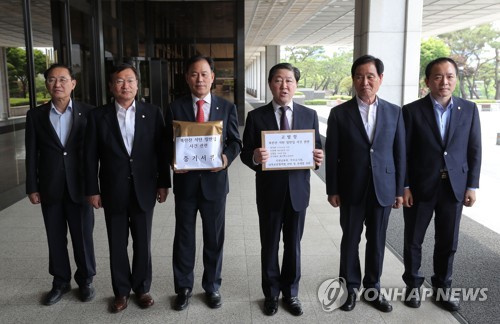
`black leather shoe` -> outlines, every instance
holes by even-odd
[[[365,300],[371,305],[377,309],[382,312],[386,312],[387,313],[392,311],[392,305],[387,301],[383,295],[378,292],[367,292],[365,296]]]
[[[111,305],[111,311],[114,313],[118,313],[122,311],[128,307],[129,297],[130,296],[115,296],[115,297],[112,304]]]
[[[71,287],[69,283],[65,283],[67,284],[57,285],[53,285],[53,288],[47,294],[44,298],[43,300],[43,304],[47,306],[53,305],[54,304],[61,300],[61,299],[63,295],[71,290]]]
[[[265,315],[271,316],[277,313],[278,307],[278,297],[266,297],[264,302],[264,306],[263,311]]]
[[[421,304],[420,289],[418,288],[414,288],[406,287],[404,304],[409,307],[414,308],[419,308]]]
[[[450,288],[440,288],[436,289],[436,287],[433,292],[433,295],[435,300],[438,305],[447,310],[451,312],[460,310],[460,301],[449,292]]]
[[[295,316],[299,316],[303,314],[302,307],[301,303],[298,297],[294,296],[296,297],[283,297],[283,301],[287,308],[290,313]]]
[[[154,305],[154,300],[148,291],[144,293],[136,293],[138,304],[142,309],[148,308]]]
[[[92,283],[84,285],[83,285],[79,287],[79,292],[81,301],[86,302],[93,300],[95,296],[95,290],[92,284]]]
[[[210,308],[215,309],[220,308],[222,304],[221,300],[221,296],[218,290],[214,292],[207,292],[205,293],[207,304]]]
[[[351,311],[355,308],[356,302],[356,294],[354,293],[348,293],[347,299],[344,304],[340,307],[341,310],[346,311]]]
[[[192,294],[191,289],[187,288],[182,288],[177,295],[176,299],[175,300],[174,309],[180,311],[186,309],[189,304],[189,299],[191,298]]]

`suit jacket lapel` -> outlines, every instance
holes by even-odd
[[[269,103],[264,110],[261,121],[264,126],[263,129],[272,130],[279,130],[279,126],[276,120],[276,117],[272,103]]]
[[[300,124],[302,113],[303,112],[301,107],[298,105],[294,103],[293,112],[293,117],[291,129],[294,130],[301,129]]]
[[[102,108],[102,109],[106,109],[106,111],[103,117],[105,119],[109,126],[109,128],[111,132],[117,139],[117,141],[125,153],[128,154],[119,126],[117,118],[116,111],[114,103],[110,103]]]
[[[427,99],[427,104],[422,107],[422,113],[427,121],[438,142],[442,145],[443,145],[443,143],[440,132],[438,127],[434,110],[433,103],[430,97],[430,95],[427,95],[425,99],[426,101]]]
[[[82,125],[82,117],[81,110],[78,104],[74,101],[73,100],[72,115],[72,123],[70,133],[67,140],[66,145],[67,148],[71,144],[74,137],[77,132]]]
[[[446,142],[447,146],[453,136],[462,115],[462,111],[460,106],[459,106],[457,102],[457,98],[452,99],[454,102],[453,107],[451,113],[450,119],[447,132]]]
[[[220,109],[217,98],[213,95],[211,96],[212,100],[210,108],[209,121],[224,120],[223,115],[222,109]],[[194,116],[194,111],[193,114]]]
[[[360,114],[359,109],[357,102],[356,97],[355,97],[348,102],[347,112],[350,117],[354,123],[358,128],[362,136],[369,144],[370,142]]]
[[[378,105],[376,113],[376,121],[374,133],[372,143],[375,143],[377,139],[379,133],[382,128],[386,127],[387,118],[388,118],[386,113],[387,111],[385,102],[379,98],[378,101]]]
[[[182,112],[186,114],[186,121],[192,121],[192,122],[196,121],[196,119],[195,115],[191,96],[188,96],[184,102],[182,104],[183,107]]]
[[[53,139],[61,148],[63,147],[62,143],[59,138],[55,129],[50,120],[51,106],[51,102],[48,103],[37,108],[42,110],[42,121],[44,128],[46,128],[47,132]]]
[[[147,119],[152,116],[148,116],[145,108],[140,102],[136,101],[135,125],[134,134],[134,138],[132,147],[131,156],[133,155],[134,151],[134,149],[139,147],[141,138],[142,138],[143,134],[143,132],[147,130],[147,126],[145,126],[146,119]]]

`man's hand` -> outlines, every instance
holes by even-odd
[[[336,208],[341,206],[341,200],[339,195],[337,194],[335,195],[328,195],[328,201],[332,206]]]
[[[102,207],[101,196],[99,195],[91,195],[93,196],[88,196],[87,201],[96,209],[98,209]]]
[[[322,163],[324,156],[323,150],[319,149],[314,149],[313,154],[313,158],[317,167],[319,167]]]
[[[174,166],[172,163],[171,167],[174,173],[180,174],[190,172],[187,170],[176,170],[175,171]]]
[[[403,201],[403,206],[406,207],[412,207],[413,205],[413,197],[410,189],[409,188],[405,188],[404,190]]]
[[[228,164],[228,160],[226,155],[224,154],[222,154],[222,160],[223,164],[222,167],[217,168],[210,170],[213,172],[218,172],[225,169],[226,167],[227,169]]]
[[[257,164],[261,164],[266,163],[269,158],[269,153],[266,148],[256,148],[254,151],[253,158],[254,162],[256,162]]]
[[[29,199],[32,204],[40,204],[41,202],[40,196],[39,192],[35,192],[28,195]]]
[[[393,205],[392,204],[392,208],[397,209],[399,209],[403,204],[403,197],[401,196],[397,196],[395,199],[395,201]]]
[[[473,190],[467,189],[465,193],[463,205],[467,207],[472,207],[474,204],[476,200],[476,195],[475,190]]]
[[[158,188],[157,191],[157,200],[160,204],[161,203],[165,202],[169,192],[169,189],[167,188]]]

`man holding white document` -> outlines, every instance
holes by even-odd
[[[309,204],[310,192],[310,169],[318,168],[323,160],[318,124],[318,117],[316,111],[293,102],[293,98],[300,76],[300,71],[288,63],[280,63],[271,68],[268,78],[268,84],[273,95],[273,101],[248,113],[243,138],[242,161],[256,172],[256,196],[259,219],[261,246],[262,287],[265,298],[263,312],[270,316],[278,312],[278,296],[282,293],[284,303],[290,313],[296,316],[302,315],[302,306],[298,297],[299,281],[301,276],[300,255],[300,243],[303,233],[306,210]],[[310,140],[309,156],[293,156],[294,146],[301,145]],[[273,150],[264,146],[274,142],[279,146],[274,148],[276,152],[282,152],[283,157],[277,161],[278,168],[270,168],[269,161],[275,159]],[[281,231],[283,234],[284,250],[281,271],[279,265],[278,254]],[[282,140],[266,140],[265,134],[282,130]],[[299,169],[294,163],[298,160],[309,160],[313,162]],[[310,139],[302,139],[303,130],[310,130],[313,134]]]
[[[229,191],[227,168],[240,152],[241,142],[238,131],[237,112],[235,105],[210,93],[214,78],[214,62],[210,57],[197,56],[191,58],[186,65],[186,80],[192,94],[174,101],[170,106],[175,130],[175,146],[183,145],[191,151],[182,153],[177,150],[173,164],[174,172],[175,217],[176,221],[173,254],[174,286],[177,297],[173,306],[177,310],[183,310],[188,306],[194,283],[196,216],[200,211],[203,227],[203,257],[204,271],[201,285],[205,291],[207,305],[213,309],[221,306],[220,288],[224,237],[226,196]],[[213,156],[204,152],[206,148],[219,146],[220,156]],[[202,134],[208,124],[215,132],[209,136]],[[212,166],[197,162],[213,161]],[[180,122],[180,132],[175,127]],[[189,164],[182,162],[189,160]]]

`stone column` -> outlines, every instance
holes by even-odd
[[[383,82],[378,94],[382,98],[395,104],[402,105],[418,98],[420,53],[420,43],[422,23],[423,0],[414,0],[410,1],[404,0],[356,0],[355,5],[354,52],[354,59],[366,53],[380,58],[384,63],[385,68]]]
[[[264,99],[266,103],[271,101],[272,99],[272,94],[268,86],[267,85],[267,79],[269,71],[272,67],[280,62],[280,46],[272,45],[268,46],[266,46],[266,70],[265,74],[261,76],[261,82],[263,82],[266,86],[266,95]]]

